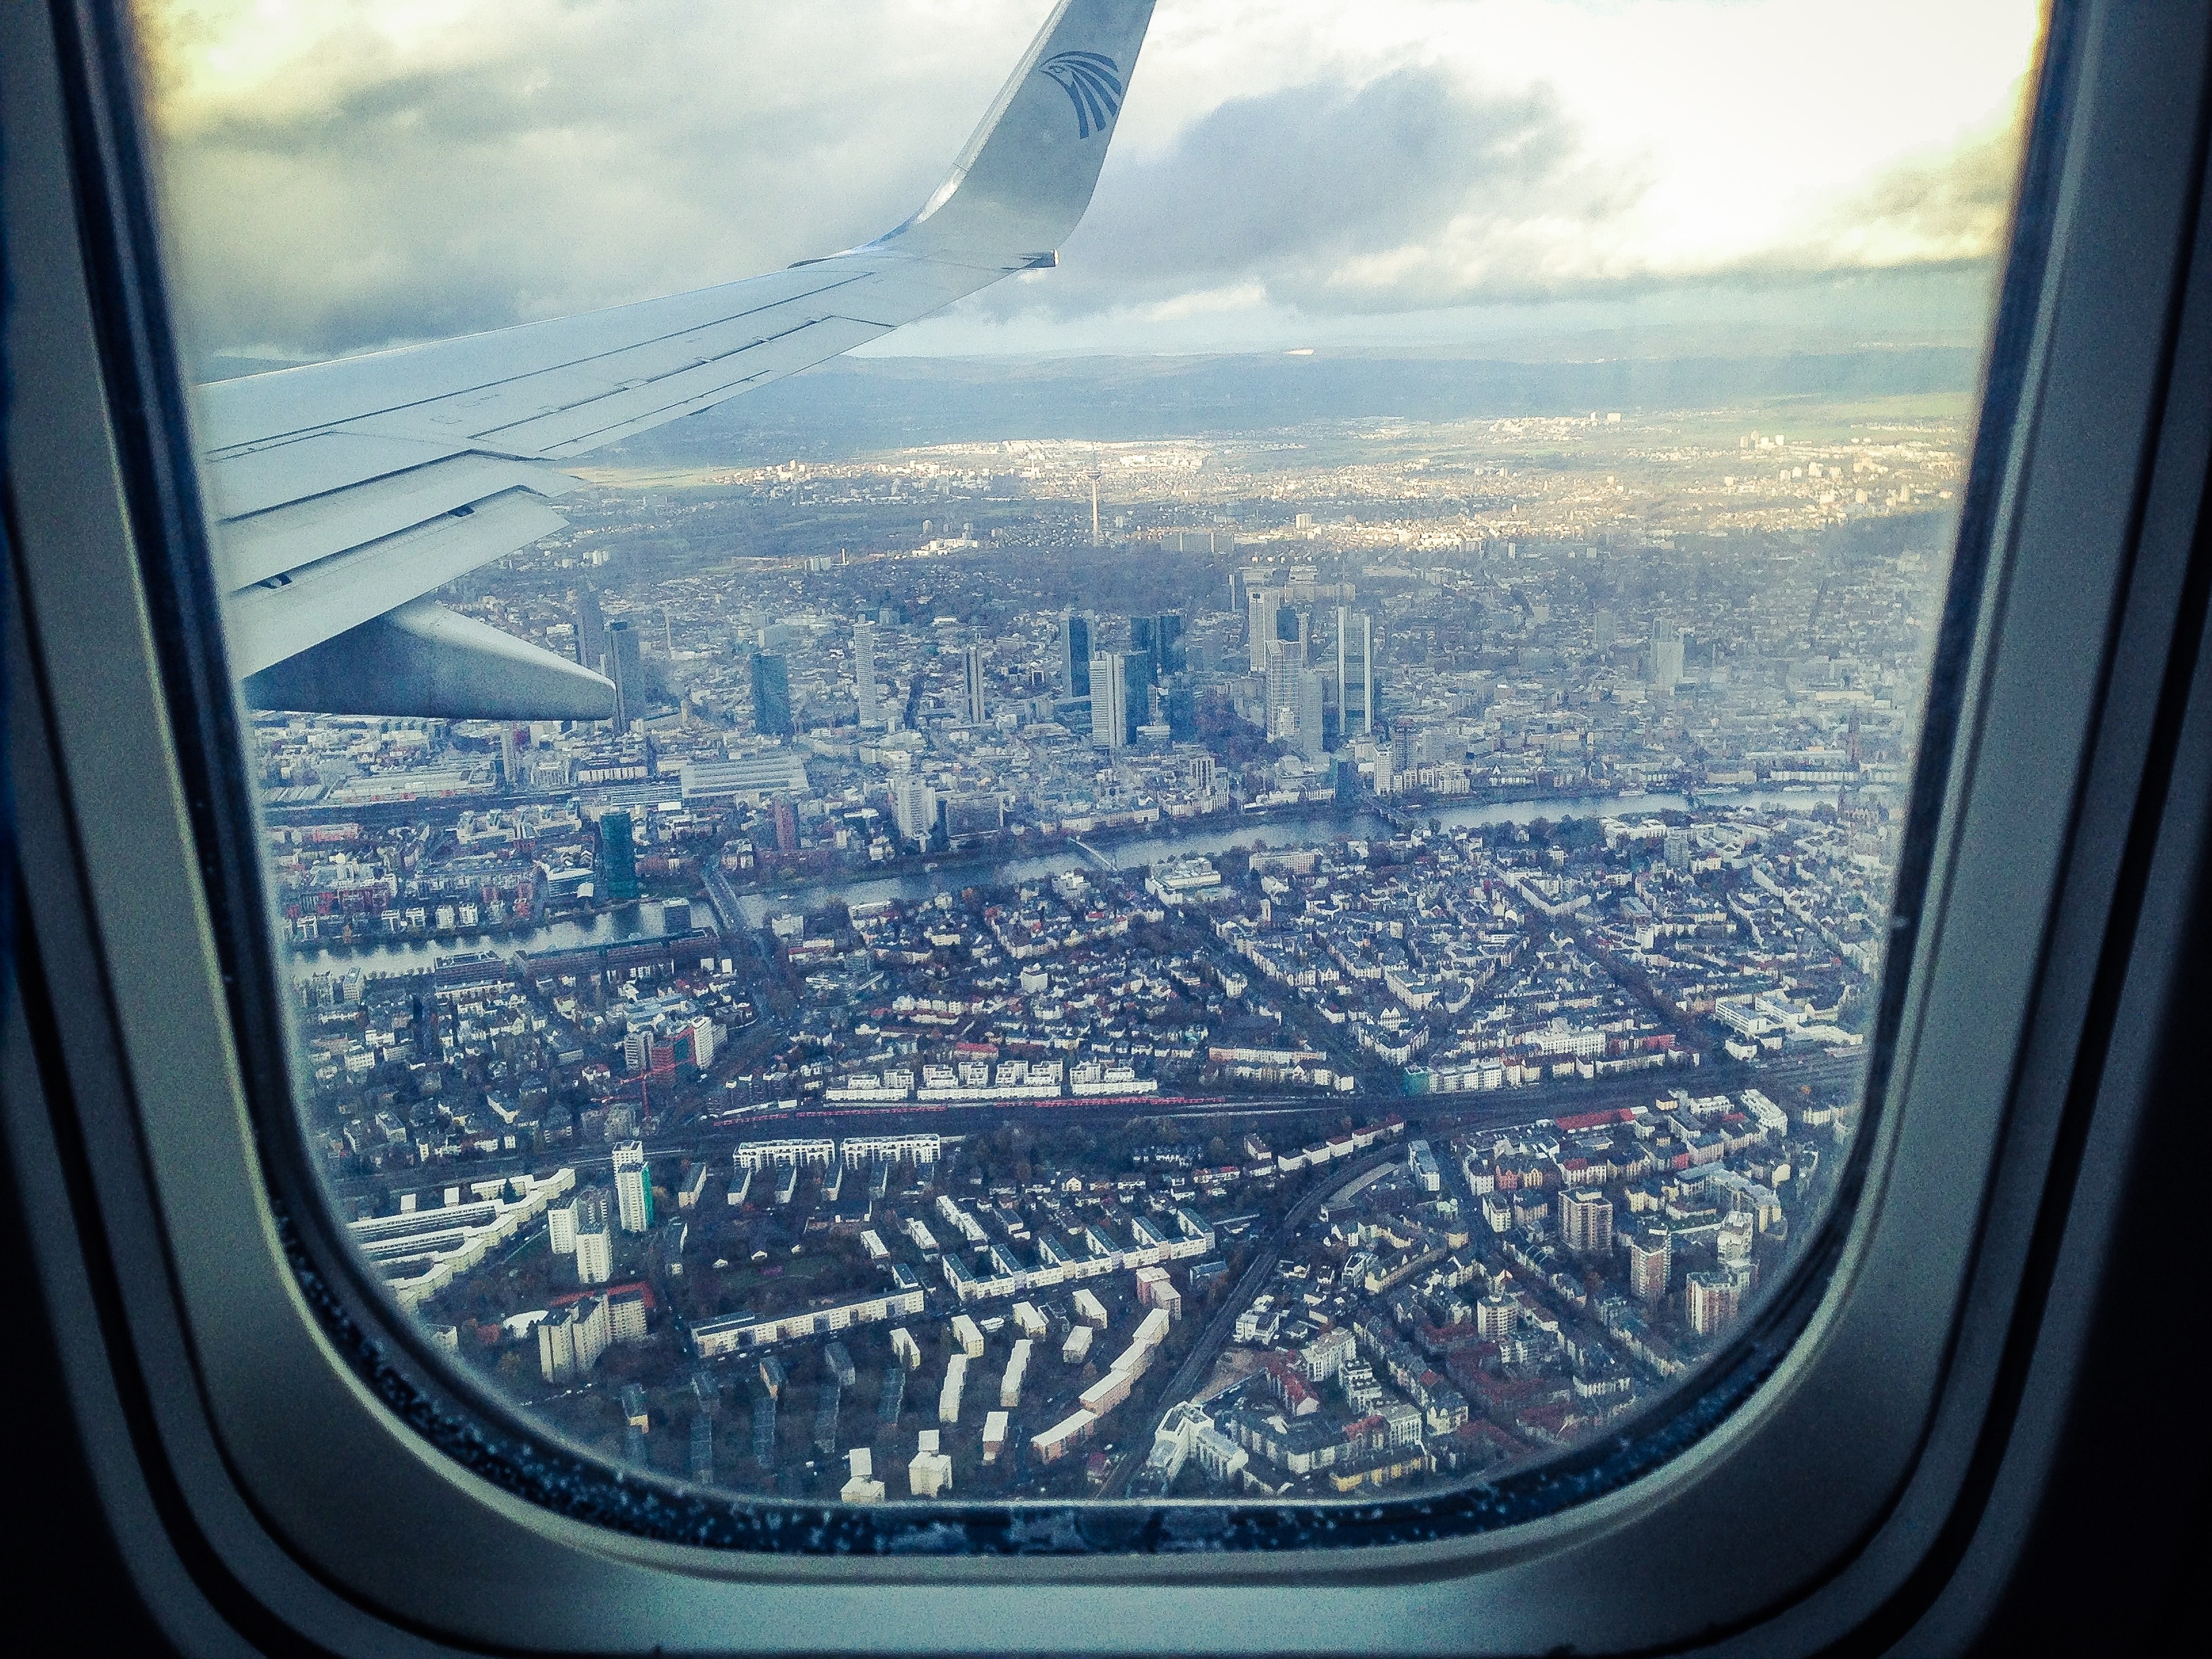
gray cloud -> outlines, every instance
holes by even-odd
[[[1314,310],[1399,310],[1548,293],[1562,277],[1545,266],[1565,223],[1600,224],[1634,204],[1643,184],[1634,178],[1608,175],[1589,161],[1578,131],[1548,87],[1480,94],[1437,68],[1407,68],[1356,87],[1323,81],[1227,102],[1191,125],[1164,155],[1109,170],[1089,217],[1070,241],[1059,277],[1000,295],[1000,306],[1043,301],[1060,311],[1163,299],[1197,290],[1257,285],[1270,300]],[[1548,227],[1540,239],[1524,229],[1539,218]]]
[[[501,325],[741,277],[855,243],[896,225],[927,198],[1001,66],[947,59],[921,78],[857,41],[840,77],[823,77],[820,20],[781,30],[773,10],[716,38],[614,10],[596,10],[590,26],[426,74],[371,62],[334,70],[298,98],[191,113],[169,124],[161,149],[174,281],[187,338],[202,352],[263,345],[300,355],[325,355]]]

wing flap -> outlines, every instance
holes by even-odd
[[[250,675],[446,583],[489,560],[514,551],[565,525],[565,520],[529,492],[511,491],[456,516],[443,516],[400,533],[307,565],[270,584],[256,584],[233,593],[229,605],[228,637],[234,672]]]
[[[503,492],[521,488],[544,496],[564,493],[579,482],[568,475],[529,464],[465,453],[233,520],[222,527],[217,559],[225,591],[239,590],[431,521],[461,507],[473,507]]]

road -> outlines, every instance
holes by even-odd
[[[1336,1192],[1370,1170],[1406,1160],[1405,1140],[1397,1138],[1390,1146],[1332,1170],[1282,1219],[1255,1244],[1255,1254],[1240,1279],[1199,1335],[1191,1350],[1158,1397],[1161,1402],[1100,1487],[1100,1498],[1120,1498],[1148,1455],[1154,1433],[1171,1407],[1191,1397],[1230,1339],[1237,1320],[1270,1279],[1285,1244]]]
[[[1286,1245],[1332,1195],[1365,1172],[1406,1156],[1401,1139],[1391,1148],[1336,1169],[1255,1244],[1256,1252],[1233,1290],[1199,1335],[1191,1350],[1158,1397],[1160,1403],[1139,1436],[1134,1437],[1099,1491],[1100,1498],[1121,1497],[1148,1455],[1153,1434],[1172,1406],[1192,1396],[1231,1338],[1237,1319],[1267,1285]],[[1756,1086],[1768,1091],[1809,1082],[1841,1081],[1862,1063],[1856,1056],[1843,1060],[1823,1055],[1815,1060],[1785,1063],[1718,1085],[1710,1079],[1699,1086],[1711,1093]],[[1549,1110],[1529,1112],[1525,1097],[1514,1115],[1467,1114],[1481,1121],[1476,1127],[1516,1127],[1597,1107],[1578,1102],[1572,1109],[1551,1103]],[[1452,1193],[1465,1206],[1474,1202],[1448,1149],[1437,1158]],[[1634,1091],[1640,1099],[1655,1091],[1647,1077]]]
[[[1370,1112],[1388,1103],[1441,1133],[1482,1127],[1504,1128],[1649,1102],[1664,1090],[1680,1086],[1711,1094],[1757,1087],[1778,1098],[1798,1085],[1846,1083],[1863,1063],[1857,1058],[1822,1055],[1758,1067],[1720,1063],[1690,1073],[1670,1069],[1591,1082],[1554,1083],[1488,1093],[1394,1097],[1319,1097],[1299,1094],[1230,1097],[1177,1106],[1123,1101],[1098,1106],[1072,1100],[1052,1104],[994,1103],[920,1108],[914,1103],[751,1112],[732,1125],[678,1124],[647,1149],[649,1160],[722,1158],[740,1141],[793,1136],[825,1138],[908,1127],[954,1136],[986,1131],[1023,1117],[1113,1125],[1139,1117],[1188,1121],[1213,1116],[1257,1118],[1335,1112],[1355,1104]],[[419,1172],[414,1185],[429,1188],[507,1176],[560,1164],[575,1168],[580,1184],[611,1165],[611,1152],[579,1150],[557,1158],[522,1152],[465,1160]],[[407,1183],[398,1176],[342,1178],[327,1183],[337,1199],[377,1196]]]

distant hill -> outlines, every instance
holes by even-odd
[[[1806,400],[1826,403],[1972,390],[1979,353],[1955,345],[1912,345],[1824,352],[1528,362],[1431,356],[1406,358],[1344,354],[1026,359],[843,358],[633,440],[605,455],[639,463],[824,459],[885,448],[1015,438],[1127,440],[1273,428],[1313,422],[1386,417],[1431,421],[1610,410],[1706,410]]]

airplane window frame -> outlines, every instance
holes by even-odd
[[[1916,803],[1926,898],[1910,970],[1884,979],[1892,1093],[1857,1152],[1869,1182],[1786,1346],[1746,1340],[1764,1382],[1680,1455],[1636,1482],[1511,1528],[1341,1550],[1222,1554],[1201,1526],[1183,1553],[1132,1554],[1127,1511],[1073,1510],[1006,1557],[742,1554],[613,1531],[532,1504],[499,1469],[466,1470],[390,1415],[397,1372],[351,1367],[311,1304],[319,1283],[392,1361],[416,1339],[334,1275],[291,1170],[289,1228],[256,1163],[284,1172],[289,1079],[272,1006],[249,805],[221,786],[234,744],[177,377],[167,347],[119,21],[109,8],[60,3],[45,87],[56,143],[8,158],[9,222],[83,249],[15,267],[15,308],[46,331],[19,367],[9,471],[22,651],[37,672],[13,701],[32,1047],[79,1143],[54,1191],[95,1212],[110,1259],[105,1340],[140,1352],[139,1442],[172,1471],[164,1526],[195,1532],[240,1601],[342,1651],[386,1621],[506,1645],[617,1649],[745,1635],[753,1647],[915,1645],[913,1629],[865,1631],[870,1588],[906,1583],[974,1601],[1003,1646],[1034,1645],[1046,1605],[1066,1646],[1222,1647],[1295,1580],[1306,1628],[1267,1645],[1454,1650],[1652,1645],[1650,1540],[1726,1514],[1746,1486],[1802,1480],[1806,1415],[1859,1416],[1852,1455],[1824,1463],[1834,1512],[1790,1536],[1749,1540],[1739,1580],[1669,1606],[1670,1642],[1720,1630],[1754,1646],[1880,1609],[1931,1561],[1926,1519],[1958,1510],[2018,1352],[2014,1310],[2041,1218],[1996,1195],[2041,1193],[2079,1102],[2124,909],[2176,649],[2171,639],[2203,481],[2203,434],[2169,419],[2136,433],[2088,430],[2103,386],[2124,407],[2182,409],[2212,374],[2163,356],[2182,303],[2203,304],[2197,179],[2127,182],[2116,154],[2202,153],[2203,34],[2084,6],[2053,21],[2017,257],[2008,279],[1947,628],[1968,637],[1932,703],[1955,711],[1956,744],[1927,735]],[[458,1528],[536,1601],[503,1595],[496,1627],[423,1583],[424,1540]],[[2101,632],[2027,613],[2081,573],[2053,550],[2094,543],[2106,596]],[[2082,289],[2124,270],[2114,225],[2174,252],[2172,273],[2093,314]],[[1918,1333],[1908,1360],[1869,1387],[1868,1319]],[[2187,96],[2122,107],[2115,89],[2194,62]],[[15,126],[37,119],[35,74],[11,51]],[[326,1502],[335,1468],[368,1487],[342,1514]],[[144,1103],[205,1102],[198,1134]],[[1287,1529],[1392,1506],[1301,1508]],[[2103,646],[2053,670],[2050,653],[2078,635]],[[1932,1196],[1937,1246],[1902,1218]],[[158,961],[134,944],[152,938],[192,945]]]

